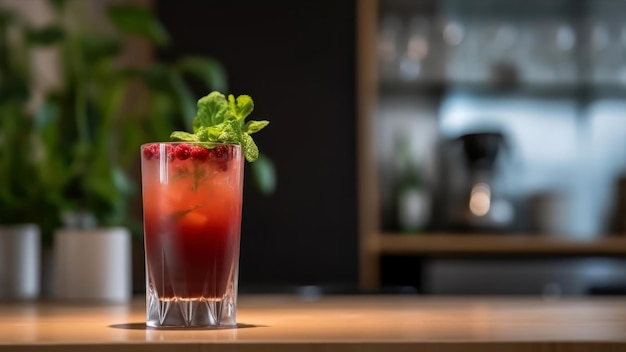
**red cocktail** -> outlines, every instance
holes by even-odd
[[[142,182],[147,280],[148,326],[206,326],[235,324],[234,307],[236,299],[243,182],[243,159],[240,145],[231,144],[154,143],[142,145]]]

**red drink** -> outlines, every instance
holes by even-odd
[[[152,327],[236,327],[239,244],[241,225],[243,179],[243,154],[250,163],[259,158],[258,149],[251,136],[269,124],[266,120],[245,120],[255,106],[248,95],[233,96],[214,91],[198,100],[198,112],[193,121],[193,133],[174,131],[170,135],[173,140],[194,142],[155,143],[141,146],[142,161],[143,201],[147,282],[146,299],[146,325]],[[216,140],[238,144],[215,143]]]
[[[242,204],[243,162],[240,145],[219,144],[213,149],[187,143],[154,143],[142,146],[142,184],[148,292],[149,298],[160,302],[179,301],[216,302],[231,297],[236,289]]]

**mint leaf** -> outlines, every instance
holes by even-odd
[[[202,204],[198,204],[191,207],[191,208],[175,212],[172,214],[171,215],[172,220],[180,219],[189,213],[203,206]]]
[[[253,162],[258,159],[259,153],[258,148],[253,139],[249,134],[245,133],[243,133],[243,141],[242,145],[244,150],[244,155],[247,161],[249,162]]]
[[[194,134],[191,134],[186,132],[178,131],[174,131],[169,137],[173,140],[189,142],[198,142],[199,140],[198,136]]]
[[[222,131],[220,135],[218,136],[218,140],[227,143],[238,143],[238,135],[234,129],[233,129],[232,125],[228,124]]]
[[[214,128],[208,127],[201,127],[196,131],[195,135],[197,136],[198,140],[203,142],[216,141],[218,136],[221,131],[213,129]]]
[[[236,120],[243,120],[253,111],[254,105],[253,101],[250,96],[246,95],[242,95],[238,96],[235,101],[235,97],[231,94],[228,98],[229,104],[229,112],[234,116]]]
[[[193,125],[194,134],[199,128],[204,127],[214,126],[226,121],[229,117],[228,103],[225,96],[218,92],[213,92],[198,100],[198,112],[194,120]]]
[[[215,91],[198,100],[197,104],[198,110],[193,122],[193,133],[177,131],[171,134],[171,139],[175,140],[200,143],[207,148],[214,148],[216,143],[231,143],[241,145],[246,160],[253,163],[259,156],[259,149],[250,135],[259,131],[268,125],[270,121],[262,120],[258,121],[252,120],[244,124],[245,119],[254,109],[253,99],[247,95],[241,95],[236,98],[231,94],[226,98],[224,94]]]
[[[225,142],[220,139],[220,134],[221,135],[228,124],[228,122],[224,122],[215,126],[205,127],[201,127],[197,130],[196,134],[198,137],[199,141],[204,142]]]
[[[258,121],[252,120],[247,122],[244,126],[242,131],[246,133],[251,134],[258,132],[269,124],[269,121],[265,120]]]

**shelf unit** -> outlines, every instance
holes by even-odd
[[[547,255],[620,255],[626,254],[626,236],[610,236],[591,239],[575,239],[564,237],[535,234],[505,234],[501,235],[457,234],[440,234],[414,235],[387,233],[381,233],[376,248],[382,254],[415,254],[428,255],[451,254],[474,254]]]
[[[397,255],[442,256],[457,255],[468,256],[499,255],[534,256],[539,255],[626,256],[626,236],[603,236],[591,239],[575,239],[564,237],[535,234],[477,234],[429,233],[414,235],[382,232],[381,227],[376,152],[375,115],[379,94],[393,93],[397,89],[403,93],[438,94],[455,86],[441,84],[404,87],[379,85],[376,59],[378,54],[376,49],[378,6],[378,0],[362,0],[357,2],[357,133],[358,170],[359,260],[359,286],[365,290],[377,290],[380,285],[380,263],[382,255]],[[569,94],[586,95],[590,89],[585,86],[566,87],[556,86],[539,90],[537,94]],[[617,87],[601,87],[593,92],[614,94]],[[469,85],[459,85],[460,88],[477,89],[490,89],[494,88]],[[618,93],[626,92],[623,87],[619,87]]]
[[[454,82],[444,83],[440,82],[418,83],[397,82],[392,84],[388,83],[383,83],[379,85],[379,92],[381,96],[384,95],[392,96],[397,95],[418,95],[425,96],[440,97],[448,91],[455,90],[461,90],[473,93],[478,93],[494,95],[523,94],[526,96],[547,97],[561,98],[564,97],[588,97],[592,96],[613,97],[623,98],[626,94],[626,86],[615,84],[596,85],[584,84],[573,84],[569,85],[563,84],[524,84],[508,85],[486,84],[459,82]]]

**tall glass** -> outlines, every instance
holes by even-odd
[[[151,327],[219,327],[236,325],[237,288],[243,181],[243,162],[241,146],[233,144],[219,144],[210,150],[200,144],[168,142],[141,145],[142,191],[147,284],[146,292],[147,316],[147,325]]]

